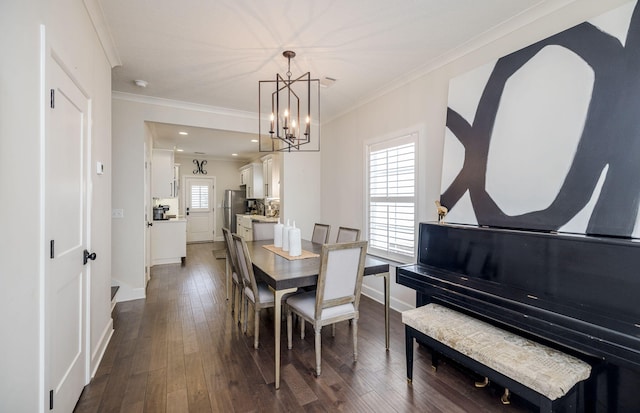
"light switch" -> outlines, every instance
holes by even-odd
[[[102,175],[104,172],[104,166],[102,162],[97,162],[96,165],[96,172],[98,175]]]
[[[112,209],[112,218],[123,218],[124,216],[124,210],[122,209]]]

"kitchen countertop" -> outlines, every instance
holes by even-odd
[[[279,218],[267,217],[263,215],[251,214],[236,214],[239,216],[247,216],[251,217],[252,221],[269,222],[277,222]]]
[[[153,220],[154,223],[159,222],[173,223],[178,222],[186,222],[186,218],[184,217],[178,217],[176,218],[171,218],[163,220]]]

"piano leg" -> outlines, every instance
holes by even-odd
[[[504,393],[501,397],[500,401],[501,399],[502,404],[506,405],[510,404],[510,401],[509,396],[510,398],[510,393],[508,388],[505,388]]]
[[[489,383],[489,381],[488,377],[485,376],[483,380],[484,381],[477,381],[473,384],[477,388],[482,388],[486,387]]]
[[[412,384],[413,365],[414,343],[414,338],[411,329],[408,325],[405,325],[405,352],[406,356],[407,378],[407,382]]]

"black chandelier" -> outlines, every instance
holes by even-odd
[[[290,152],[314,152],[320,150],[319,142],[320,88],[319,79],[312,79],[309,71],[295,79],[291,78],[291,59],[295,57],[296,53],[292,51],[284,51],[283,56],[287,59],[288,67],[286,78],[277,73],[275,80],[269,80],[259,81],[259,152],[273,152],[277,151]]]

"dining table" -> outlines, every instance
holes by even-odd
[[[299,288],[316,286],[320,267],[320,255],[322,248],[322,244],[313,243],[307,240],[302,240],[302,247],[303,255],[307,258],[293,257],[287,258],[273,251],[274,240],[263,240],[246,242],[251,259],[256,280],[265,282],[274,293],[274,328],[275,350],[275,388],[280,389],[280,364],[282,300],[285,295],[296,292]],[[384,278],[385,349],[389,350],[389,322],[390,282],[389,263],[367,254],[365,261],[364,276],[378,276]]]

